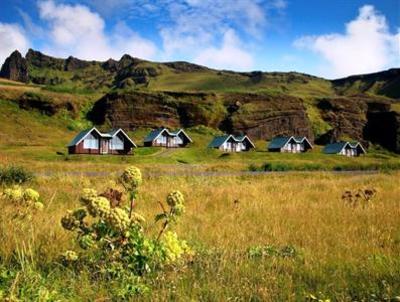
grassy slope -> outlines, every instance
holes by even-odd
[[[286,154],[270,153],[266,151],[266,141],[256,141],[257,150],[239,154],[231,154],[224,156],[220,151],[206,148],[216,131],[209,129],[198,128],[188,129],[189,134],[195,142],[188,148],[167,150],[160,148],[148,148],[140,147],[136,149],[134,156],[88,156],[82,155],[70,156],[66,155],[66,145],[76,134],[77,128],[85,126],[65,114],[60,114],[54,117],[49,117],[34,111],[20,110],[16,103],[10,101],[0,100],[0,158],[5,162],[17,162],[24,165],[33,166],[38,170],[49,170],[94,171],[101,170],[112,171],[128,163],[134,163],[155,171],[161,169],[168,170],[168,165],[177,164],[177,169],[188,170],[216,171],[221,170],[247,170],[250,165],[260,166],[266,163],[289,165],[293,167],[308,167],[309,169],[324,168],[331,169],[337,166],[348,167],[372,168],[382,165],[399,165],[400,157],[386,152],[375,150],[364,157],[356,158],[349,158],[338,156],[321,154],[321,146],[316,146],[314,150],[306,154]],[[141,147],[143,139],[150,129],[140,129],[130,134],[137,144]]]

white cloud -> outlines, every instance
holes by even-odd
[[[366,5],[360,8],[357,18],[346,24],[346,30],[345,34],[340,34],[336,33],[317,36],[304,36],[294,42],[295,46],[302,48],[310,49],[319,54],[330,64],[323,69],[324,75],[330,77],[343,77],[348,75],[374,72],[391,67],[400,65],[400,33],[394,34],[391,33],[385,17],[375,10],[374,6]]]
[[[29,47],[30,43],[23,30],[21,27],[15,24],[1,23],[0,21],[0,67],[4,63],[5,59],[15,50],[19,50],[23,56]]]
[[[56,4],[51,0],[39,2],[39,14],[41,19],[46,22],[46,29],[49,36],[48,41],[44,47],[44,51],[52,55],[65,57],[71,55],[84,59],[106,60],[111,57],[117,59],[126,53],[148,59],[153,58],[156,52],[156,48],[153,42],[143,38],[138,34],[129,28],[123,23],[119,23],[108,35],[105,31],[105,23],[100,15],[90,10],[87,6],[81,5],[76,5]]]
[[[241,47],[240,42],[234,30],[230,29],[224,35],[222,44],[220,48],[213,47],[209,47],[200,52],[200,53],[194,60],[194,62],[200,64],[216,68],[224,69],[245,70],[249,70],[253,65],[253,60],[252,56]]]

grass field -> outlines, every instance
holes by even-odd
[[[395,172],[388,174],[362,175],[336,175],[328,173],[229,177],[168,177],[146,178],[140,193],[137,210],[147,218],[146,232],[155,236],[159,228],[151,218],[159,211],[157,200],[161,200],[172,188],[181,190],[186,197],[187,209],[177,228],[177,233],[197,251],[192,262],[185,266],[145,276],[144,281],[151,289],[150,293],[131,299],[189,301],[304,301],[308,294],[334,301],[382,301],[400,294],[400,231],[399,218],[400,174]],[[121,284],[100,279],[92,280],[88,271],[70,271],[57,264],[59,254],[74,245],[71,236],[61,228],[59,221],[66,210],[79,205],[78,198],[81,188],[87,186],[95,187],[100,191],[106,188],[110,178],[71,177],[60,174],[52,177],[37,178],[30,186],[38,189],[45,202],[44,211],[34,215],[31,221],[20,220],[15,214],[15,208],[3,200],[0,218],[0,293],[5,297],[15,297],[25,301],[37,300],[46,294],[50,301],[106,301],[116,296]],[[374,188],[378,193],[368,206],[350,207],[340,198],[345,189]],[[252,255],[247,252],[265,246],[276,249],[289,249],[290,254]]]

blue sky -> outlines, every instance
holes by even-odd
[[[334,0],[177,0],[16,0],[10,1],[0,0],[0,64],[15,48],[25,53],[28,48],[33,48],[54,56],[65,57],[71,55],[84,59],[106,60],[111,57],[118,59],[125,53],[142,58],[158,61],[184,60],[216,68],[235,70],[296,71],[332,78],[377,71],[400,66],[400,0]]]

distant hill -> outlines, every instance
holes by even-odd
[[[359,140],[367,144],[372,142],[400,152],[400,102],[400,69],[392,69],[373,74],[352,76],[347,78],[330,80],[295,72],[240,72],[217,70],[186,62],[152,62],[125,55],[119,60],[110,59],[105,62],[80,60],[71,56],[65,59],[55,58],[30,49],[24,58],[18,51],[14,51],[6,60],[1,69],[0,77],[25,83],[26,87],[13,92],[0,90],[0,98],[17,101],[23,110],[38,110],[48,115],[55,115],[67,112],[74,118],[80,117],[95,124],[122,127],[131,130],[143,127],[156,127],[162,125],[173,127],[188,127],[203,125],[227,132],[246,133],[258,139],[269,139],[277,135],[305,135],[322,143],[343,138]]]
[[[394,68],[386,71],[362,75],[356,75],[340,79],[334,80],[332,82],[334,88],[337,93],[347,95],[352,94],[363,93],[367,93],[379,95],[383,95],[392,98],[400,98],[400,68]]]

